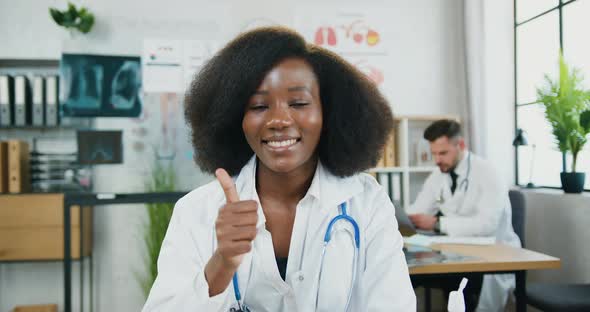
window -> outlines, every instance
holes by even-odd
[[[561,187],[559,174],[563,168],[562,154],[558,149],[551,131],[552,130],[544,115],[544,106],[536,101],[536,88],[544,83],[544,75],[548,74],[552,79],[556,78],[558,71],[558,57],[560,47],[568,64],[580,69],[584,79],[584,87],[590,90],[590,42],[587,35],[590,24],[590,0],[515,0],[515,97],[516,128],[521,128],[526,131],[530,145],[518,147],[516,158],[516,184],[523,185],[532,181],[536,186],[551,187]],[[590,141],[578,156],[577,171],[590,173]],[[568,172],[571,166],[571,155],[567,155],[565,161]],[[585,190],[590,190],[590,177],[586,178]]]

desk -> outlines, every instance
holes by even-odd
[[[124,194],[104,193],[100,194],[86,193],[68,193],[64,194],[63,203],[63,208],[64,220],[71,220],[72,208],[77,205],[82,206],[95,206],[121,204],[146,203],[174,203],[188,192],[161,192],[159,193],[132,193]],[[64,306],[65,312],[72,312],[72,250],[69,248],[64,248],[64,254],[63,258],[64,268]],[[64,222],[64,246],[72,246],[72,224],[69,222]],[[81,264],[80,273],[80,307],[78,311],[82,312],[84,305],[83,288],[84,282],[83,277],[85,273]],[[92,274],[92,262],[90,262],[90,311],[93,307]],[[83,245],[80,243],[80,252],[84,255]],[[84,233],[81,228],[80,232]]]
[[[526,270],[556,269],[560,267],[560,259],[526,249],[514,248],[509,246],[497,244],[495,245],[471,245],[441,244],[439,245],[432,245],[432,249],[468,256],[477,257],[477,259],[454,262],[440,263],[414,267],[410,268],[410,275],[433,276],[448,275],[462,275],[459,273],[472,273],[495,274],[514,273],[516,277],[516,285],[515,294],[517,311],[526,311]]]

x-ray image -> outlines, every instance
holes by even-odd
[[[78,164],[119,164],[123,162],[122,147],[122,131],[118,130],[112,131],[84,130],[79,130],[77,133],[78,155]]]
[[[140,115],[142,105],[141,92],[141,70],[139,57],[105,56],[97,55],[63,54],[60,64],[61,86],[61,109],[63,116],[96,117],[136,117]]]

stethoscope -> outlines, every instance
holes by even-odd
[[[471,153],[468,153],[467,158],[467,168],[465,177],[460,183],[457,189],[458,190],[462,188],[463,188],[465,194],[469,187],[469,182],[471,167]],[[436,201],[441,206],[444,202],[444,195],[443,197],[444,192],[444,188],[441,188],[439,195]]]
[[[316,295],[316,301],[315,306],[317,311],[319,295],[319,283],[320,283],[323,266],[325,253],[332,236],[332,227],[339,221],[345,221],[351,224],[354,230],[354,246],[355,244],[352,271],[352,277],[350,289],[345,307],[345,311],[347,311],[349,306],[352,295],[352,291],[354,287],[356,278],[356,269],[360,245],[360,232],[358,224],[351,216],[347,214],[346,208],[347,208],[346,202],[339,205],[340,214],[330,220],[325,233],[323,246],[320,261],[320,269],[318,279],[318,287]],[[231,307],[230,312],[251,312],[248,306],[243,303],[242,300],[238,284],[238,275],[236,270],[233,276],[233,286],[235,298],[237,302],[238,309],[232,308]]]

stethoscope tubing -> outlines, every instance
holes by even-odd
[[[343,220],[351,224],[354,230],[354,246],[355,244],[352,271],[352,277],[350,289],[345,307],[345,311],[348,311],[356,279],[358,257],[360,246],[360,229],[356,221],[351,216],[347,214],[346,208],[346,202],[339,205],[341,213],[330,221],[325,234],[320,263],[320,270],[318,278],[318,290],[316,296],[316,301],[315,310],[317,311],[319,295],[319,282],[320,282],[323,269],[324,258],[327,246],[332,237],[331,233],[334,225],[339,221]],[[233,276],[232,280],[235,298],[237,302],[239,311],[243,311],[246,312],[251,310],[244,304],[242,302],[241,294],[239,288],[237,270]],[[229,311],[236,311],[233,308]]]

